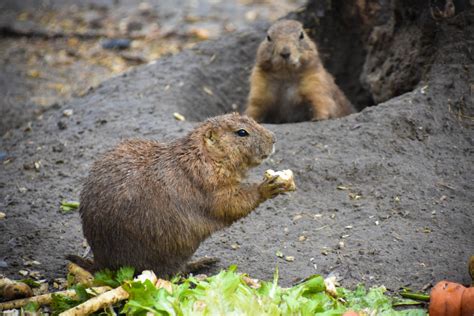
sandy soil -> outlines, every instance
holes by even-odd
[[[467,258],[474,253],[473,176],[473,77],[474,11],[470,9],[438,25],[429,66],[411,90],[346,118],[313,123],[265,125],[278,136],[277,151],[272,159],[253,171],[251,178],[259,178],[265,169],[293,169],[299,190],[265,203],[246,218],[209,238],[198,250],[197,255],[219,256],[222,261],[207,272],[213,273],[234,263],[255,278],[270,279],[278,266],[282,284],[288,285],[311,274],[338,273],[343,285],[350,287],[360,282],[370,285],[381,283],[393,291],[405,285],[415,290],[425,289],[442,278],[466,283],[471,282],[466,267]],[[242,108],[248,91],[248,78],[257,45],[264,35],[264,28],[256,28],[200,44],[191,49],[137,68],[105,82],[82,97],[74,99],[60,108],[49,110],[27,130],[13,130],[0,142],[3,153],[0,169],[0,210],[7,215],[0,223],[0,272],[17,279],[18,271],[24,269],[46,278],[64,276],[65,254],[84,252],[84,243],[78,213],[62,214],[59,210],[60,200],[78,200],[81,184],[96,156],[126,137],[147,137],[165,141],[184,135],[198,122],[209,116]],[[188,119],[182,123],[173,118],[174,111],[182,114]],[[275,255],[279,251],[295,260],[288,261]],[[70,117],[63,114],[66,108],[74,111]]]

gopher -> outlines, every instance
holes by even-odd
[[[276,123],[295,122],[313,120],[322,120],[340,117],[353,113],[353,107],[344,94],[335,83],[333,78],[325,69],[320,59],[316,45],[307,35],[300,22],[292,20],[280,20],[271,26],[264,41],[260,45],[257,52],[256,62],[250,78],[250,91],[245,113],[259,122]]]
[[[94,270],[105,268],[116,269],[122,266],[133,266],[139,271],[151,268],[158,276],[165,277],[184,270],[185,265],[203,240],[215,232],[246,216],[261,203],[287,191],[285,185],[276,181],[276,177],[266,178],[260,183],[242,183],[249,169],[258,165],[273,153],[275,140],[274,134],[248,117],[233,113],[208,119],[184,137],[166,144],[151,140],[136,139],[124,141],[94,163],[80,196],[80,212],[84,233],[94,255]]]

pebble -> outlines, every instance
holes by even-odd
[[[296,221],[302,218],[303,216],[299,214],[297,216],[296,214],[293,218],[293,221]]]
[[[39,261],[35,260],[26,260],[28,261],[24,261],[24,265],[26,266],[41,265],[41,263]]]
[[[40,273],[42,272],[36,271],[31,271],[30,273],[30,277],[31,277],[38,280],[39,279],[40,279],[44,276]]]
[[[59,120],[61,121],[58,121],[57,125],[60,130],[65,130],[67,128],[67,124],[63,121]]]
[[[176,112],[174,113],[173,114],[174,118],[179,121],[184,121],[185,119],[185,117],[181,114],[177,112]]]
[[[58,143],[58,144],[52,146],[52,150],[53,152],[57,152],[58,153],[63,152],[63,151],[65,147],[66,146],[62,143]]]
[[[24,132],[31,132],[32,130],[32,123],[30,122],[29,121],[23,129]]]
[[[71,109],[67,109],[63,111],[63,116],[68,117],[69,117],[73,115],[73,110]]]
[[[121,50],[129,48],[131,44],[131,40],[127,39],[107,39],[102,42],[102,48],[105,49],[114,49]]]

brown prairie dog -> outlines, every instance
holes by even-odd
[[[292,20],[280,20],[271,26],[267,33],[267,37],[259,46],[255,65],[250,78],[250,91],[247,106],[245,113],[259,122],[274,123],[296,122],[311,120],[322,120],[340,117],[353,113],[353,107],[343,93],[335,83],[333,77],[325,70],[319,57],[316,45],[307,35],[300,22]]]
[[[208,119],[185,136],[167,144],[149,140],[128,140],[121,143],[94,163],[81,194],[80,210],[84,234],[90,245],[94,255],[94,269],[110,268],[115,269],[125,265],[133,266],[139,271],[151,269],[159,276],[165,277],[180,271],[202,242],[214,232],[227,226],[247,215],[261,203],[287,190],[284,183],[277,182],[275,178],[266,178],[260,183],[244,183],[247,171],[258,165],[272,153],[275,141],[273,133],[246,116],[233,113]]]

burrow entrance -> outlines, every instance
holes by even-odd
[[[430,65],[435,50],[433,41],[437,22],[432,16],[430,4],[426,2],[412,2],[403,0],[327,1],[311,0],[304,9],[289,16],[302,22],[310,35],[316,42],[325,67],[335,77],[336,82],[359,111],[369,106],[373,106],[414,89],[420,82]],[[249,90],[249,78],[258,45],[264,39],[267,26],[262,26],[255,32],[238,36],[237,44],[233,39],[222,39],[221,46],[218,52],[212,50],[212,45],[200,52],[209,56],[209,65],[189,65],[190,75],[185,86],[178,105],[182,113],[191,121],[201,121],[209,117],[234,111],[243,112]]]

